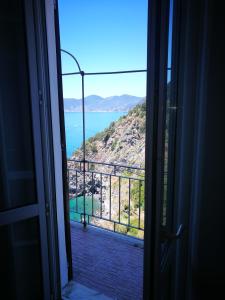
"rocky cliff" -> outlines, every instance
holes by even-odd
[[[143,232],[135,228],[139,227],[144,228],[144,171],[116,166],[108,166],[103,164],[86,163],[85,181],[84,182],[83,164],[76,163],[75,161],[68,161],[69,175],[69,187],[70,199],[77,199],[78,207],[78,211],[82,212],[84,203],[82,198],[85,192],[86,198],[86,211],[91,214],[93,209],[95,216],[103,217],[106,220],[101,220],[92,217],[91,221],[94,225],[141,238],[143,238]],[[145,159],[145,114],[146,106],[144,101],[129,111],[127,115],[121,117],[118,121],[111,123],[109,127],[87,140],[85,144],[86,148],[86,161],[94,161],[96,162],[139,167],[143,168]],[[83,160],[83,146],[71,156],[71,160]],[[108,219],[120,221],[120,225],[116,225],[113,230],[113,221],[107,222]],[[133,228],[127,226],[128,221]],[[80,208],[79,201],[81,202]]]
[[[94,161],[126,165],[131,166],[144,167],[145,147],[145,113],[146,107],[145,102],[137,105],[124,116],[117,121],[110,124],[110,126],[103,131],[88,139],[85,144],[86,148],[86,160],[90,160]],[[83,147],[74,152],[71,159],[82,159],[82,153]],[[95,120],[99,122],[102,120]]]

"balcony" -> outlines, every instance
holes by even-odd
[[[68,160],[68,175],[70,203],[71,237],[73,261],[73,268],[74,280],[81,285],[91,289],[112,299],[142,299],[143,279],[143,261],[144,207],[144,169],[137,166],[125,166],[117,164],[95,162],[91,161]]]

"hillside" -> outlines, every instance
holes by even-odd
[[[89,202],[89,214],[93,213],[90,209],[93,198],[95,214],[102,215],[105,219],[109,219],[109,211],[111,211],[112,220],[117,220],[120,218],[122,224],[127,224],[128,220],[129,205],[128,200],[130,194],[130,225],[137,227],[138,223],[143,229],[144,223],[144,175],[143,171],[124,168],[116,168],[116,176],[111,176],[111,185],[109,179],[109,174],[113,172],[113,168],[103,165],[89,164],[89,166],[94,173],[86,172],[85,192],[87,198],[86,202]],[[86,160],[131,166],[144,167],[145,155],[145,114],[146,106],[144,101],[137,105],[124,116],[115,122],[112,122],[108,128],[92,137],[86,141]],[[76,174],[71,172],[69,178],[69,186],[70,200],[77,196],[81,204],[79,209],[82,211],[84,187],[83,177],[82,173],[78,172]],[[117,225],[115,231],[138,237],[143,239],[143,231],[122,225]],[[92,223],[97,226],[113,230],[113,224],[106,221],[100,220],[93,218]],[[82,147],[74,152],[71,158],[83,160]],[[77,167],[76,163],[68,161],[68,167],[71,169]],[[138,180],[130,179],[130,190],[129,191],[128,177],[133,178],[139,178]],[[119,181],[118,174],[125,177]],[[118,203],[120,197],[120,214]],[[102,172],[102,178],[99,172]],[[119,183],[120,185],[120,193],[119,190]],[[100,207],[102,208],[100,213]]]
[[[117,121],[110,124],[110,126],[103,131],[90,138],[86,142],[86,159],[88,160],[111,163],[125,164],[125,165],[142,167],[144,166],[145,146],[145,102],[137,105],[124,116]],[[72,159],[82,159],[82,147],[72,155]]]
[[[99,96],[95,95],[91,95],[85,98],[85,111],[88,112],[109,112],[122,111],[127,112],[135,106],[143,100],[141,99],[143,98],[129,95],[114,96],[103,98]],[[81,112],[82,110],[82,103],[81,99],[64,98],[64,111],[67,112]]]

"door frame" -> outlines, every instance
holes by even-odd
[[[62,166],[63,188],[63,197],[64,219],[65,232],[66,248],[68,269],[68,280],[72,280],[73,276],[72,259],[71,233],[70,215],[69,198],[69,186],[68,182],[67,159],[66,137],[65,128],[64,105],[63,95],[62,72],[61,57],[60,34],[59,19],[58,0],[55,0],[54,14],[55,28],[55,45],[57,65],[56,68],[57,75],[58,93],[58,106],[59,112],[60,134],[62,154]]]
[[[145,169],[146,173],[145,182],[145,216],[144,271],[144,299],[149,300],[156,300],[159,296],[159,275],[158,270],[160,270],[160,255],[161,209],[163,193],[162,187],[164,159],[164,133],[165,111],[165,100],[167,91],[166,87],[168,48],[168,32],[169,4],[169,0],[149,0],[148,11],[148,18],[147,77],[146,117],[146,165]],[[65,232],[67,232],[67,248],[71,249],[69,235],[67,231],[68,215],[66,212],[67,208],[64,202],[65,217]],[[57,8],[56,7],[56,47],[59,48],[59,36]],[[61,78],[58,82],[60,107],[59,108],[62,115],[62,101]],[[61,142],[63,146],[63,158],[65,161],[65,137],[62,133]],[[64,185],[66,182],[66,163],[62,162],[64,177]],[[60,70],[60,54],[59,49],[57,49],[58,71]],[[63,117],[60,119],[61,131],[64,127]],[[64,188],[64,200],[68,199]],[[71,259],[71,253],[68,258]],[[156,98],[160,101],[155,101]],[[57,0],[55,6],[57,7]]]
[[[29,72],[30,85],[31,107],[31,113],[33,129],[34,143],[34,153],[35,163],[36,177],[38,205],[38,214],[40,217],[39,225],[40,224],[41,249],[42,269],[43,276],[44,296],[46,300],[50,295],[50,271],[48,241],[48,234],[46,212],[46,206],[47,200],[45,197],[44,167],[43,146],[43,142],[41,134],[42,130],[41,125],[41,116],[42,98],[40,98],[41,94],[38,77],[38,65],[36,53],[37,53],[37,45],[35,39],[36,34],[35,29],[35,19],[33,3],[28,0],[24,1],[25,15],[26,32],[27,38],[27,44]]]
[[[46,247],[48,247],[49,266],[49,278],[50,282],[49,286],[50,294],[48,299],[61,299],[61,290],[60,261],[60,256],[58,232],[57,203],[56,181],[59,176],[56,172],[55,163],[54,146],[53,121],[53,114],[51,105],[53,100],[50,92],[51,84],[51,68],[48,55],[49,45],[47,42],[47,16],[46,3],[50,2],[46,0],[42,1],[36,0],[25,0],[26,4],[32,12],[32,14],[28,15],[28,30],[33,30],[32,35],[35,49],[29,49],[33,60],[32,66],[36,66],[37,72],[34,79],[33,79],[36,84],[37,91],[39,107],[40,138],[42,143],[42,155],[43,167],[42,171],[44,184],[44,204],[45,214],[43,217],[46,219],[47,241]]]
[[[165,112],[165,102],[167,90],[166,84],[167,72],[168,44],[168,31],[169,5],[169,1],[157,0],[149,0],[148,15],[147,69],[147,86],[146,109],[146,135],[145,170],[146,174],[145,181],[145,220],[144,253],[144,300],[154,300],[159,299],[159,294],[160,256],[161,214],[162,208],[163,186],[162,182],[163,178],[164,154],[164,134]]]

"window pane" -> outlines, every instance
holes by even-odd
[[[33,154],[32,128],[31,115],[28,66],[26,42],[24,9],[22,0],[17,0],[13,1],[1,1],[0,6],[0,34],[1,38],[0,55],[0,63],[1,67],[0,78],[0,189],[1,195],[0,210],[7,209],[35,202],[36,200]]]
[[[0,281],[1,291],[1,295],[5,295],[5,299],[22,300],[34,300],[43,299],[41,267],[41,262],[38,219],[37,218],[34,218],[8,225],[2,226],[0,228],[0,235],[1,245],[0,254],[1,276]]]

